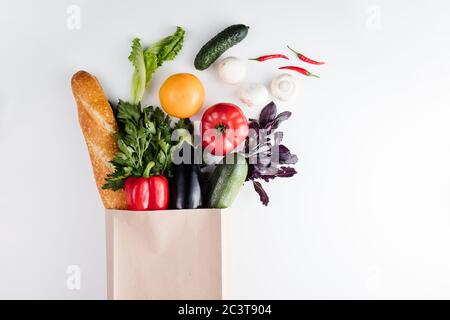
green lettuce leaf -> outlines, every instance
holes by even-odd
[[[148,48],[144,51],[147,53],[151,52],[157,56],[157,63],[158,67],[162,65],[164,61],[170,61],[174,59],[178,53],[182,48],[184,40],[185,31],[181,27],[177,27],[176,32],[172,35],[165,38],[153,44]]]
[[[135,68],[132,80],[131,99],[131,103],[138,104],[141,100],[154,72],[166,61],[170,61],[174,59],[183,46],[185,32],[182,27],[177,27],[177,29],[173,35],[164,38],[145,49],[142,48],[139,37],[134,39],[132,45],[132,49],[129,58]]]
[[[128,58],[134,67],[134,72],[132,77],[131,96],[131,103],[138,104],[142,98],[145,90],[146,84],[146,67],[144,57],[144,52],[140,42],[140,38],[135,38],[132,43],[132,50]]]
[[[146,73],[145,85],[147,86],[149,83],[153,74],[159,66],[158,63],[158,58],[156,54],[151,51],[145,49],[144,54],[144,58]]]

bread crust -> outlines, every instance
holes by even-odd
[[[108,209],[126,209],[126,199],[123,190],[114,191],[102,189],[106,176],[114,170],[113,166],[109,162],[115,155],[118,150],[117,141],[113,135],[117,130],[117,124],[111,107],[97,79],[86,71],[79,71],[73,75],[71,82],[73,94],[77,105],[79,122],[88,148],[97,187],[104,205]]]

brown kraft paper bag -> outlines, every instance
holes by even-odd
[[[141,211],[106,210],[107,279],[107,299],[222,299],[222,257],[221,234],[221,209],[189,209],[187,210]]]

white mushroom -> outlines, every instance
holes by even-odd
[[[287,101],[291,99],[295,95],[296,91],[296,84],[295,79],[291,74],[284,73],[272,79],[271,86],[271,92],[274,97],[280,100]]]
[[[241,100],[245,104],[250,107],[263,105],[268,99],[269,93],[265,86],[259,83],[251,83],[245,85],[240,89],[239,96]]]
[[[217,68],[220,77],[225,83],[232,84],[236,84],[242,81],[246,74],[246,66],[244,62],[240,59],[236,57],[228,57],[223,59],[218,63]]]

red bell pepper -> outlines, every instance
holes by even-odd
[[[149,177],[130,177],[125,180],[125,191],[128,209],[129,210],[163,210],[168,208],[169,200],[169,188],[167,179],[163,176],[153,176]]]
[[[236,105],[229,103],[219,103],[212,106],[205,111],[202,117],[201,123],[202,139],[202,146],[213,155],[225,155],[233,150],[246,139],[249,129],[247,120],[241,109]]]

